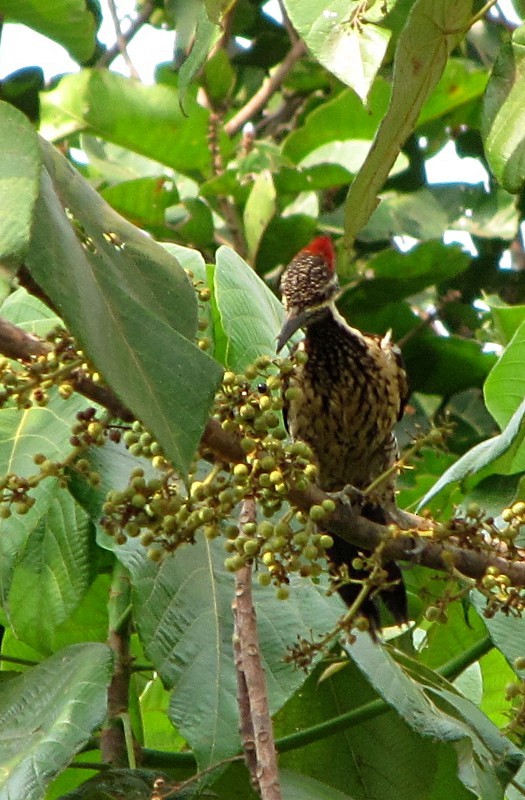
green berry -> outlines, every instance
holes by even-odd
[[[333,537],[327,534],[322,534],[324,535],[321,535],[319,543],[321,548],[324,550],[330,549],[334,544],[334,542]]]
[[[318,522],[322,520],[326,517],[326,512],[322,505],[312,505],[309,510],[309,516],[314,522]]]
[[[274,528],[273,524],[268,521],[263,521],[258,524],[257,529],[257,533],[262,539],[268,540],[272,536],[274,532]]]

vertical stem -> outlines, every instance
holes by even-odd
[[[282,800],[278,773],[277,756],[275,747],[272,723],[269,710],[266,683],[259,645],[256,616],[252,595],[252,568],[249,563],[237,571],[235,579],[235,598],[232,605],[234,616],[234,649],[238,688],[238,700],[240,716],[240,729],[246,762],[254,785],[258,791],[262,800]],[[246,499],[243,504],[240,517],[241,526],[256,519],[256,508],[254,499]]]
[[[129,745],[122,719],[128,715],[129,699],[129,689],[131,673],[131,660],[129,644],[131,630],[130,609],[130,585],[128,573],[118,561],[114,569],[108,605],[109,621],[108,644],[115,656],[115,663],[113,676],[108,689],[108,715],[106,724],[101,733],[101,753],[103,761],[117,767],[125,767],[134,762],[134,753],[130,760]]]

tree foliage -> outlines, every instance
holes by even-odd
[[[297,800],[361,798],[518,798],[525,792],[522,753],[525,733],[524,498],[525,445],[524,56],[525,26],[508,19],[499,4],[457,0],[283,0],[270,8],[259,0],[141,0],[117,48],[105,48],[97,38],[102,16],[97,0],[0,0],[3,23],[21,22],[63,45],[80,69],[47,82],[29,51],[26,68],[4,77],[0,85],[0,256],[0,376],[0,623],[0,798],[256,798],[241,752],[250,760],[239,681],[239,619],[230,610],[244,576],[253,570],[259,646],[279,760],[280,793],[259,796]],[[308,450],[287,440],[280,411],[280,374],[294,368],[293,358],[275,359],[275,340],[284,315],[276,293],[281,268],[319,232],[335,237],[341,283],[340,310],[352,324],[371,333],[391,331],[403,350],[412,389],[411,403],[397,434],[404,449],[398,481],[400,508],[423,511],[428,526],[408,533],[368,522],[318,491]],[[381,585],[381,557],[400,557],[409,594],[411,624],[402,630],[387,626],[381,645],[362,632],[357,608],[347,618],[339,597],[329,592],[324,549],[340,530],[362,548],[371,575],[365,591]],[[158,64],[153,86],[111,70],[115,55],[146,25],[174,31],[174,61]],[[431,159],[445,148],[454,155],[452,171],[472,162],[484,179],[475,184],[449,174],[441,159],[442,181],[431,179]],[[252,496],[258,501],[257,519],[242,517]],[[513,1],[515,17],[525,14],[523,2]]]

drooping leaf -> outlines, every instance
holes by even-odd
[[[463,788],[457,777],[457,764],[452,745],[428,739],[415,733],[398,714],[379,701],[369,682],[351,661],[344,668],[319,684],[319,671],[314,671],[299,692],[289,701],[276,718],[276,732],[281,742],[289,734],[323,725],[329,720],[333,721],[332,735],[325,738],[318,733],[309,745],[280,753],[280,764],[282,768],[293,770],[329,785],[353,798],[364,797],[387,797],[393,800],[439,797],[439,786],[445,783],[449,793],[459,800],[467,800],[473,796]],[[347,725],[343,725],[341,715],[353,714]]]
[[[351,800],[350,795],[338,791],[328,784],[289,770],[280,770],[279,776],[283,796],[283,800],[312,800]]]
[[[276,210],[276,191],[270,171],[264,170],[255,179],[244,209],[244,224],[246,240],[248,247],[248,254],[250,261],[254,261],[264,232]]]
[[[34,0],[22,3],[17,0],[0,0],[0,13],[6,21],[24,24],[64,46],[75,59],[80,62],[87,62],[93,55],[96,48],[96,32],[99,21],[93,10],[85,0],[46,0],[45,4]]]
[[[352,184],[347,197],[345,209],[345,243],[349,252],[352,248],[355,237],[370,217],[378,202],[377,196],[402,146],[414,127],[422,107],[443,72],[450,52],[456,45],[467,26],[472,12],[472,0],[416,0],[398,41],[395,55],[392,94],[388,110],[377,131],[373,148],[359,173]]]
[[[482,124],[482,133],[487,157],[495,177],[507,191],[517,193],[522,188],[525,178],[524,160],[525,150],[525,138],[524,134],[525,116],[522,99],[525,88],[525,24],[513,31],[511,41],[503,44],[490,78],[484,100]]]
[[[361,636],[353,647],[348,648],[348,653],[376,690],[383,698],[415,732],[436,742],[453,743],[457,753],[459,778],[467,789],[473,792],[475,796],[496,797],[518,768],[522,760],[522,754],[475,706],[456,692],[441,679],[431,683],[433,674],[427,673],[426,680],[430,682],[424,688],[416,683],[389,655],[383,648],[376,647],[369,637]],[[414,666],[416,676],[421,667],[416,661],[400,655],[401,665]]]
[[[220,366],[193,344],[197,321],[197,306],[194,292],[183,270],[166,251],[116,214],[107,205],[49,144],[44,147],[45,168],[27,264],[34,278],[61,311],[65,321],[102,374],[111,381],[112,387],[157,437],[168,456],[180,470],[186,471],[200,439],[220,374]]]
[[[510,474],[522,471],[525,467],[525,448],[523,444],[525,437],[525,401],[523,401],[501,433],[477,445],[465,454],[442,475],[420,502],[419,507],[423,507],[432,498],[446,486],[452,482],[463,481],[470,476],[477,476],[478,480],[491,473]]]
[[[30,670],[0,687],[0,762],[3,766],[0,782],[0,792],[6,798],[23,798],[27,800],[41,800],[46,786],[58,772],[64,768],[75,754],[88,740],[92,733],[102,722],[106,713],[107,689],[111,676],[112,656],[108,646],[98,643],[87,643],[66,648]]]
[[[515,332],[512,338],[487,378],[484,388],[484,394],[487,407],[502,429],[507,424],[525,396],[525,320]]]
[[[36,131],[23,114],[12,106],[0,100],[0,147],[5,156],[0,161],[0,260],[23,259],[28,247],[33,209],[38,193],[41,159]]]
[[[281,304],[252,269],[230,248],[223,246],[218,249],[216,256],[215,289],[217,306],[225,332],[228,338],[227,366],[235,370],[241,370],[261,355],[275,356],[276,350],[276,339],[284,319],[284,311]]]

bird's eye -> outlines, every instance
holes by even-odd
[[[268,387],[266,383],[259,383],[257,387],[257,391],[261,393],[265,393],[268,391]]]

